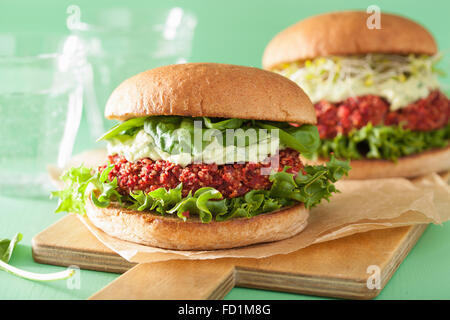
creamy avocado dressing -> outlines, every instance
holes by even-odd
[[[335,103],[342,101],[350,97],[372,94],[385,98],[390,104],[390,109],[394,111],[403,108],[420,99],[427,97],[432,90],[439,88],[437,74],[431,69],[434,62],[433,57],[411,57],[374,55],[369,58],[367,56],[361,57],[341,57],[319,58],[301,65],[294,63],[284,65],[278,72],[300,85],[314,103],[324,100]]]
[[[135,161],[147,157],[153,160],[165,160],[179,165],[184,167],[194,162],[199,162],[209,164],[213,163],[220,165],[228,163],[245,162],[261,162],[271,155],[276,153],[277,150],[285,148],[280,143],[279,139],[268,134],[266,139],[262,140],[244,147],[237,147],[233,145],[224,146],[218,142],[216,138],[213,138],[210,144],[205,147],[202,152],[195,154],[186,153],[174,154],[173,155],[163,151],[156,146],[151,136],[141,129],[134,137],[130,137],[126,139],[111,139],[107,144],[108,154],[118,154],[125,157],[129,161]]]
[[[391,79],[379,84],[367,86],[364,82],[358,79],[349,79],[345,81],[337,83],[327,83],[320,86],[316,86],[310,83],[301,81],[296,81],[309,96],[314,104],[322,100],[326,100],[330,102],[339,102],[351,97],[366,95],[371,94],[383,97],[390,103],[390,109],[394,111],[407,106],[412,103],[429,95],[430,91],[439,87],[437,82],[431,77],[427,78],[411,78],[403,82]]]

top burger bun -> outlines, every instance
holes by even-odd
[[[298,85],[283,76],[256,68],[214,63],[191,63],[165,66],[143,72],[123,82],[111,95],[106,105],[105,116],[109,119],[125,120],[130,118],[148,116],[171,115],[198,117],[219,117],[291,122],[302,124],[316,124],[315,110],[310,100]]]
[[[381,29],[369,29],[367,25],[368,18],[372,15],[362,11],[347,11],[323,14],[303,20],[287,28],[274,37],[265,49],[262,64],[265,69],[272,69],[283,63],[312,59],[323,56],[338,55],[354,55],[372,53],[397,54],[407,54],[411,53],[418,54],[434,55],[437,51],[437,45],[432,35],[421,25],[411,20],[397,15],[382,13],[380,19]]]

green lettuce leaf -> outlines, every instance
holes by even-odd
[[[266,122],[258,121],[257,120],[256,124],[262,128],[271,130],[278,129],[279,133],[280,142],[284,145],[297,151],[307,158],[312,158],[320,144],[320,139],[317,127],[312,125],[303,125],[299,127],[290,126],[283,123]]]
[[[408,129],[404,129],[400,126],[373,126],[370,123],[361,129],[350,132],[347,136],[339,135],[332,139],[326,139],[322,140],[316,154],[318,156],[327,158],[333,153],[336,157],[344,159],[361,159],[365,158],[374,159],[384,159],[394,161],[401,157],[416,154],[430,149],[439,148],[443,148],[449,145],[450,139],[450,124],[443,128],[437,130],[427,131],[412,131]]]
[[[61,190],[52,192],[50,197],[59,197],[59,202],[58,206],[54,212],[69,212],[81,214],[85,214],[85,203],[86,199],[89,195],[87,191],[90,184],[94,189],[91,193],[92,200],[97,207],[108,207],[111,201],[116,201],[122,204],[122,196],[117,191],[117,180],[109,181],[108,176],[114,165],[110,165],[101,173],[97,171],[93,174],[91,169],[82,166],[70,169],[63,174],[60,179],[65,183],[65,188]],[[99,193],[99,197],[95,195]]]
[[[21,233],[16,233],[16,234],[11,240],[9,239],[1,239],[0,242],[0,260],[6,263],[8,263],[12,255],[14,249],[17,243],[21,241],[23,237]]]
[[[155,144],[159,149],[171,154],[190,153],[194,146],[194,141],[193,137],[194,133],[194,120],[186,118],[169,116],[161,116],[159,117],[148,117],[145,121],[143,126],[146,133],[151,136]]]
[[[273,184],[271,190],[271,195],[280,198],[285,198],[305,203],[305,208],[310,208],[315,206],[320,203],[323,198],[329,201],[331,194],[338,191],[333,184],[344,175],[346,175],[350,169],[348,161],[337,160],[333,155],[330,160],[325,166],[321,165],[317,166],[305,166],[304,172],[300,172],[294,179],[293,175],[289,174],[284,170],[280,172],[275,173],[270,177]]]
[[[162,215],[163,215],[182,200],[182,184],[179,184],[176,188],[168,190],[164,188],[159,188],[146,194],[141,191],[131,193],[130,195],[132,199],[130,200],[133,204],[127,208],[138,210],[141,211],[148,210],[155,211]]]
[[[134,118],[123,122],[116,125],[96,140],[98,141],[103,140],[108,140],[116,137],[120,135],[124,135],[131,136],[141,128],[142,128],[147,117],[142,117],[138,118]]]
[[[17,233],[12,239],[0,239],[0,270],[3,270],[12,274],[29,280],[42,281],[50,281],[67,279],[75,274],[75,270],[71,269],[70,268],[64,271],[55,273],[45,274],[41,274],[29,272],[15,267],[8,264],[10,260],[14,250],[16,246],[22,239],[22,233]]]
[[[204,124],[207,128],[214,129],[222,130],[229,129],[236,129],[241,128],[245,121],[245,120],[233,118],[224,120],[220,118],[220,119],[209,118],[207,117],[203,117]]]
[[[172,213],[177,212],[177,216],[186,221],[187,216],[186,214],[188,211],[189,215],[198,215],[202,222],[207,223],[211,221],[214,216],[221,213],[226,210],[225,201],[226,200],[216,201],[222,198],[222,194],[214,188],[208,187],[198,189],[192,196],[191,192],[185,199],[183,199],[178,203],[170,210],[167,212]]]

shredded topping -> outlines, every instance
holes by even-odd
[[[439,87],[437,79],[440,72],[435,66],[441,56],[427,56],[423,55],[419,56],[411,54],[406,56],[389,54],[369,54],[358,56],[338,56],[322,57],[302,62],[296,62],[280,66],[278,72],[299,84],[309,96],[314,104],[322,99],[332,102],[338,102],[350,97],[368,94],[376,94],[388,100],[391,105],[391,110],[399,109],[419,99],[427,96],[431,90]]]

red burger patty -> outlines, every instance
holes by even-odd
[[[181,182],[183,187],[183,196],[186,196],[190,191],[194,192],[198,189],[204,187],[212,187],[220,191],[225,198],[231,198],[241,196],[252,190],[268,189],[271,185],[268,175],[261,175],[261,168],[270,166],[270,163],[253,163],[221,165],[211,164],[192,164],[185,167],[167,161],[161,160],[154,161],[148,158],[141,159],[133,162],[129,162],[123,157],[117,155],[109,156],[110,163],[115,165],[108,177],[111,181],[117,177],[119,187],[118,191],[123,194],[127,194],[131,191],[141,190],[147,193],[156,189],[163,187],[168,190],[177,187]],[[291,173],[298,173],[303,167],[298,152],[292,149],[286,149],[279,152],[279,168],[280,172],[286,165],[290,167],[287,171]],[[99,168],[100,172],[106,168],[106,165]]]
[[[328,139],[333,138],[340,133],[346,135],[353,129],[359,129],[365,126],[370,122],[374,125],[384,124],[385,125],[395,125],[402,124],[404,128],[410,129],[414,131],[427,131],[439,129],[447,125],[450,119],[450,101],[440,90],[434,90],[427,97],[419,100],[399,110],[393,111],[389,111],[389,103],[379,96],[371,95],[350,98],[338,103],[332,103],[325,101],[321,101],[315,104],[316,114],[317,114],[319,135],[323,139]]]

